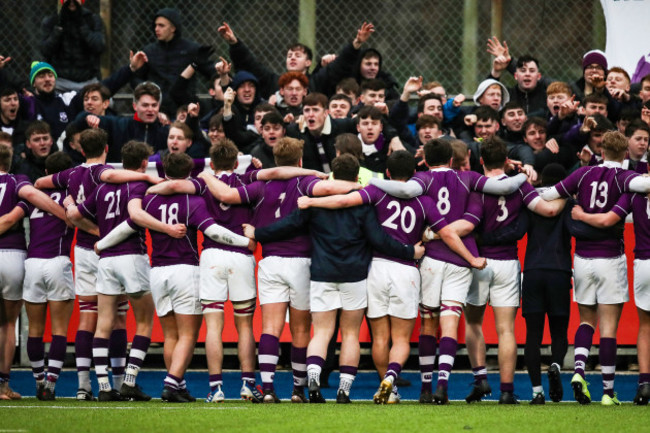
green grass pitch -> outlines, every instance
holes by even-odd
[[[465,431],[506,433],[543,432],[642,432],[650,430],[650,406],[638,407],[628,403],[618,407],[602,407],[597,402],[585,407],[573,402],[532,407],[525,403],[515,406],[500,406],[491,402],[468,405],[464,402],[453,402],[448,406],[421,405],[416,402],[404,402],[398,405],[377,406],[369,402],[356,401],[349,405],[339,405],[328,401],[326,405],[292,404],[287,401],[272,405],[257,405],[242,401],[229,401],[219,404],[196,403],[179,405],[163,403],[158,400],[144,403],[121,402],[113,403],[78,402],[72,399],[58,399],[53,402],[40,402],[32,397],[18,401],[0,401],[0,433],[17,432],[31,433],[114,432],[118,433],[137,432],[181,433],[208,432],[285,432],[388,432],[392,433],[411,432],[458,432]]]

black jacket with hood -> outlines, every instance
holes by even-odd
[[[200,44],[182,37],[181,15],[176,8],[165,8],[158,11],[153,19],[152,26],[155,30],[155,18],[162,17],[167,19],[176,27],[174,37],[167,42],[157,40],[143,48],[148,58],[148,62],[136,74],[136,78],[131,83],[133,87],[143,81],[148,80],[155,82],[161,89],[163,95],[161,110],[173,118],[177,107],[170,95],[170,90],[182,71],[193,61],[197,61],[198,71],[208,78],[214,73],[214,67],[209,57],[198,59]],[[195,94],[196,80],[195,75],[190,81],[188,90],[191,94]]]

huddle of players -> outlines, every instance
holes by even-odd
[[[65,335],[74,297],[69,259],[70,232],[56,203],[65,205],[68,218],[81,228],[75,252],[76,286],[83,318],[97,318],[91,347],[103,401],[151,399],[134,383],[149,346],[154,304],[165,333],[164,359],[168,370],[161,398],[175,402],[193,401],[182,378],[191,358],[203,311],[214,348],[208,349],[211,393],[206,401],[223,401],[220,334],[223,327],[223,302],[231,298],[240,335],[250,331],[250,339],[239,337],[243,384],[240,395],[254,401],[279,402],[272,387],[281,330],[288,305],[292,335],[293,402],[305,402],[304,387],[308,385],[310,402],[323,402],[318,381],[324,349],[333,330],[331,311],[339,310],[351,320],[342,322],[341,381],[336,401],[347,403],[358,363],[358,334],[361,317],[367,306],[375,341],[393,344],[373,344],[373,357],[383,378],[374,402],[399,402],[394,380],[408,356],[408,343],[419,308],[423,321],[419,347],[423,384],[421,402],[447,403],[447,383],[456,352],[458,323],[464,307],[470,331],[480,321],[488,299],[495,310],[500,349],[501,403],[516,403],[512,382],[516,352],[512,328],[519,301],[519,265],[514,234],[507,232],[524,206],[547,217],[559,214],[564,201],[545,202],[521,174],[508,179],[503,173],[508,149],[500,139],[487,140],[480,149],[486,175],[451,170],[452,148],[446,140],[431,140],[423,148],[429,170],[413,176],[416,161],[407,152],[395,152],[388,160],[389,181],[371,179],[372,186],[351,194],[312,200],[301,196],[334,194],[356,189],[358,161],[347,154],[332,165],[336,181],[320,181],[312,172],[299,169],[303,143],[294,139],[281,139],[273,153],[279,168],[235,175],[237,149],[226,139],[211,148],[213,174],[202,173],[197,180],[164,182],[145,193],[149,184],[161,181],[143,173],[150,150],[144,143],[130,142],[123,149],[124,172],[105,165],[106,136],[101,130],[84,131],[80,141],[88,163],[38,180],[52,200],[24,195],[37,190],[6,173],[3,185],[16,208],[2,211],[3,240],[25,238],[19,227],[26,208],[16,197],[26,199],[57,216],[31,210],[33,240],[26,261],[39,260],[28,273],[22,293],[31,320],[28,350],[40,399],[52,400],[65,349]],[[591,401],[584,379],[584,364],[595,325],[600,318],[604,404],[617,403],[613,390],[615,351],[615,326],[627,296],[627,278],[619,272],[603,282],[578,271],[599,273],[615,261],[621,270],[621,238],[577,242],[576,293],[583,321],[576,336],[576,374],[571,381],[576,399],[582,403]],[[635,202],[623,192],[649,190],[646,180],[620,167],[628,142],[617,133],[608,133],[603,142],[605,165],[581,168],[542,197],[553,199],[577,194],[578,204],[590,214],[573,214],[585,220],[605,215],[609,220],[588,222],[602,226],[620,218],[631,205],[618,203],[619,198]],[[343,207],[373,203],[379,223],[399,244],[363,233],[377,250],[369,271],[342,277],[327,271],[328,266],[336,270],[358,264],[358,256],[344,254],[356,247],[342,243],[327,245],[326,224],[312,224],[348,211],[292,212],[299,207]],[[253,244],[242,236],[242,224],[250,221],[263,229],[248,227],[246,234],[263,242],[264,259],[260,263],[259,287],[264,326],[258,354],[263,385],[261,394],[254,381],[254,342],[250,325],[255,303]],[[120,317],[129,308],[122,295],[128,295],[138,324],[127,364],[111,361],[114,390],[108,379],[109,354]],[[471,336],[468,330],[468,346],[477,381],[467,401],[477,401],[490,391],[485,374],[485,347],[481,334]],[[185,179],[194,163],[184,154],[170,155],[164,162],[168,179]],[[53,314],[53,340],[45,373],[42,334],[47,302]],[[422,256],[422,247],[406,247],[417,242],[427,224],[437,235],[425,230],[428,245],[418,273],[414,260]],[[153,244],[151,277],[141,226],[151,229]],[[87,372],[80,375],[79,400],[93,399]],[[199,261],[195,230],[206,234],[206,249]],[[637,402],[648,402],[648,384],[641,378]],[[431,384],[437,344],[439,373],[435,393]],[[470,234],[477,225],[485,236],[480,250]],[[636,283],[638,308],[644,310],[642,283]],[[39,232],[39,219],[47,219],[58,226]],[[102,240],[83,241],[85,234],[98,233]],[[315,338],[309,341],[310,318],[314,318]],[[3,246],[21,252],[16,260],[25,260],[24,248]],[[38,247],[59,248],[40,254]]]

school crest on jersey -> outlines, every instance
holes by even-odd
[[[67,113],[65,112],[60,112],[59,115],[60,122],[65,123],[69,122],[68,121]]]

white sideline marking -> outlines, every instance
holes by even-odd
[[[14,405],[8,406],[4,405],[0,405],[0,411],[4,408],[15,408],[17,409],[22,408],[53,409],[85,410],[143,410],[141,409],[149,410],[153,408],[149,406],[136,407],[130,406],[108,406],[86,407],[56,406],[23,405]],[[233,410],[248,409],[244,407],[192,407],[193,410]],[[176,407],[166,406],[160,406],[157,408],[167,410],[177,410],[186,409],[187,406]],[[24,432],[28,430],[0,430],[0,432]]]

